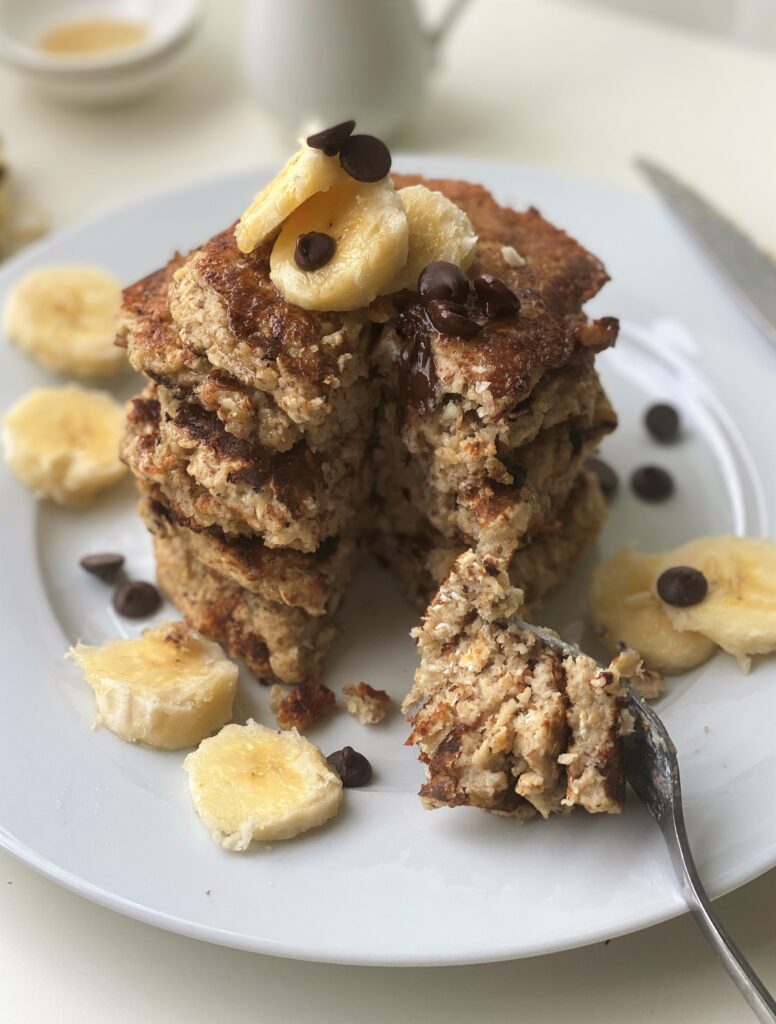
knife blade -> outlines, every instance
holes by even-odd
[[[635,163],[671,211],[721,275],[738,303],[764,336],[776,347],[776,262],[758,248],[752,240],[696,192],[648,159],[638,158]]]

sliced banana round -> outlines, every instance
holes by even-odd
[[[736,657],[744,670],[749,669],[750,655],[771,653],[776,649],[776,545],[772,540],[732,536],[699,537],[662,557],[656,575],[673,566],[689,566],[702,572],[708,583],[707,595],[697,604],[681,608],[658,602],[675,629],[697,631]]]
[[[231,719],[239,669],[223,653],[219,645],[203,638],[182,621],[173,621],[148,629],[136,639],[111,639],[99,646],[77,645],[68,653],[83,671],[87,682],[94,691],[98,712],[96,722],[105,726],[125,741],[160,749],[176,750],[196,745]]]
[[[250,253],[273,234],[296,209],[317,193],[326,191],[338,182],[350,180],[348,176],[342,169],[337,156],[327,156],[320,150],[303,145],[290,159],[273,180],[259,192],[241,217],[235,230],[235,236],[238,248],[245,253]]]
[[[264,842],[289,839],[330,819],[337,813],[342,801],[342,782],[318,749],[295,730],[278,732],[250,720],[246,725],[227,725],[214,737],[204,740],[196,751],[188,755],[184,763],[195,809],[216,842],[227,850],[245,851],[253,840]]]
[[[127,471],[119,459],[118,448],[124,420],[123,408],[107,393],[71,385],[62,387],[33,389],[16,402],[5,415],[2,422],[2,439],[5,457],[12,471],[41,498],[50,498],[63,505],[82,506],[91,503],[101,491],[117,482]]]
[[[96,267],[66,266],[42,268],[31,272],[21,279],[10,292],[4,312],[4,329],[11,340],[47,370],[84,379],[96,379],[110,376],[127,365],[125,351],[114,344],[121,303],[121,285],[114,276]]]
[[[365,307],[383,292],[406,261],[408,248],[408,225],[402,204],[389,179],[372,184],[361,183],[348,179],[306,202],[287,219],[273,248],[270,259],[270,276],[275,285],[288,301],[307,309],[326,311],[346,311]],[[294,259],[298,236],[310,232],[321,232],[334,238],[336,247],[332,258],[320,268],[312,271],[301,270]]]
[[[688,670],[706,661],[714,652],[716,644],[698,632],[682,632],[675,628],[654,592],[655,581],[660,571],[662,556],[640,554],[626,546],[596,569],[592,581],[589,596],[589,609],[592,622],[610,652],[615,653],[619,644],[623,643],[638,652],[648,668],[667,673],[676,673]]]
[[[466,213],[440,192],[430,190],[421,184],[401,188],[397,193],[403,205],[409,226],[409,242],[407,263],[387,291],[395,291],[405,288],[417,290],[420,273],[429,263],[442,260],[452,263],[466,271],[473,261],[478,238]]]

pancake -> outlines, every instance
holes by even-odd
[[[373,324],[365,310],[352,313],[315,313],[287,303],[269,279],[270,241],[248,255],[238,251],[232,227],[212,238],[174,274],[169,293],[170,310],[184,344],[244,384],[270,395],[291,421],[304,429],[324,424],[331,414],[334,395],[368,376],[367,358]]]
[[[576,477],[571,491],[563,504],[526,536],[509,561],[508,573],[513,584],[523,590],[526,604],[533,612],[546,595],[563,583],[595,543],[606,520],[607,507],[596,478],[590,472],[582,472]],[[414,519],[414,531],[394,532],[383,530],[370,535],[371,548],[381,562],[391,566],[398,576],[406,597],[420,610],[424,610],[440,584],[448,574],[455,559],[466,550],[464,544],[449,541],[423,521]]]
[[[211,363],[183,341],[170,312],[169,291],[175,272],[187,262],[184,257],[176,256],[163,268],[124,290],[124,302],[117,343],[126,347],[130,365],[156,383],[163,386],[180,401],[196,402],[206,410],[216,414],[228,432],[266,447],[286,451],[303,437],[313,450],[324,449],[360,434],[366,440],[371,414],[371,396],[366,365],[333,388],[326,404],[326,415],[310,423],[299,424],[280,408],[271,394],[254,387]]]
[[[340,602],[356,559],[357,545],[354,537],[334,537],[325,542],[313,553],[306,553],[287,548],[268,548],[256,537],[229,537],[218,527],[201,528],[186,517],[167,499],[159,488],[142,486],[148,495],[141,503],[140,513],[150,532],[156,536],[177,536],[203,565],[266,600],[302,609],[309,615],[318,616],[334,611]]]
[[[154,537],[158,584],[183,615],[188,623],[204,635],[222,643],[231,656],[243,659],[250,671],[263,682],[281,682],[294,685],[316,679],[320,673],[323,656],[335,634],[330,615],[310,616],[300,609],[269,601],[213,571],[198,560],[180,535],[159,535]]]
[[[340,461],[311,452],[302,441],[286,452],[258,448],[226,432],[218,418],[193,404],[186,404],[169,414],[164,411],[165,395],[163,389],[151,384],[141,396],[130,403],[121,449],[122,457],[135,475],[160,487],[181,509],[183,514],[202,527],[219,526],[228,534],[259,535],[265,545],[313,552],[327,538],[340,533],[352,526],[368,484],[364,463],[348,464],[346,448]]]

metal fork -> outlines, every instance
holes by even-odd
[[[629,689],[629,708],[635,719],[634,731],[626,740],[626,778],[663,833],[683,896],[701,931],[759,1021],[768,1024],[776,1023],[776,1002],[727,932],[713,910],[697,871],[690,848],[684,821],[679,769],[676,749],[661,719],[645,701]],[[537,636],[546,646],[563,656],[576,657],[585,654],[579,648],[564,641],[553,632],[517,619],[515,625]]]

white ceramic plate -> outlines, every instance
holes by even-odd
[[[271,954],[344,963],[408,965],[464,963],[525,956],[600,940],[668,918],[684,909],[659,833],[633,798],[621,818],[583,815],[524,826],[471,810],[425,812],[414,795],[423,777],[399,717],[370,731],[341,714],[311,736],[327,753],[349,742],[366,753],[376,767],[374,785],[349,793],[340,819],[319,831],[243,855],[225,853],[214,844],[191,809],[181,755],[126,746],[106,731],[91,731],[92,695],[63,653],[79,637],[88,642],[141,629],[114,616],[107,587],[78,569],[85,551],[122,550],[135,577],[153,578],[150,544],[136,514],[129,481],[91,512],[73,513],[35,502],[3,467],[0,478],[2,594],[0,686],[0,844],[58,882],[121,912],[190,936]],[[776,355],[728,301],[717,281],[656,204],[644,199],[539,171],[456,159],[418,157],[400,161],[403,168],[485,182],[504,202],[535,205],[601,255],[615,280],[594,303],[595,312],[619,315],[626,324],[616,350],[601,358],[602,375],[623,422],[604,450],[624,478],[637,465],[654,461],[671,469],[678,484],[676,497],[662,506],[646,507],[621,488],[596,558],[629,539],[658,550],[710,531],[773,535],[776,481],[772,430]],[[672,682],[660,709],[680,751],[689,831],[702,875],[714,895],[739,885],[776,863],[774,716],[776,709],[776,660],[763,661],[745,678],[726,655]],[[129,282],[159,266],[173,251],[196,245],[239,214],[268,172],[267,168],[184,188],[101,216],[31,249],[0,274],[0,297],[18,276],[36,264],[101,263]],[[363,679],[402,698],[416,661],[407,633],[415,618],[387,573],[366,567],[347,601],[343,634],[329,661],[325,681],[334,688]],[[681,444],[661,448],[647,438],[640,421],[646,405],[659,398],[676,402],[687,424]],[[545,620],[579,640],[590,560],[546,610]],[[0,409],[46,376],[4,342],[0,351]],[[239,713],[270,723],[265,690],[246,675],[241,684]]]

